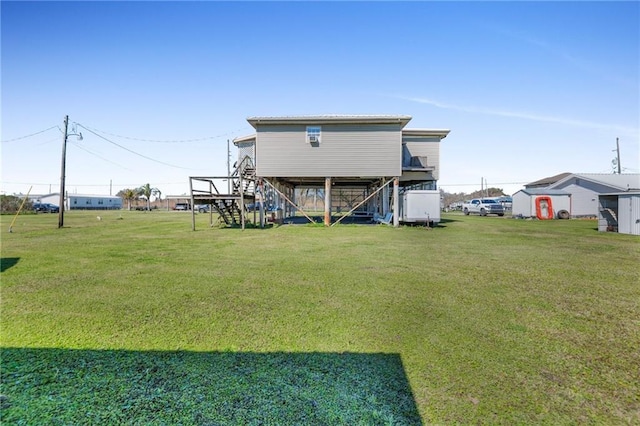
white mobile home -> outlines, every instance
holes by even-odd
[[[91,195],[69,194],[68,193],[66,203],[67,209],[72,210],[109,210],[122,209],[122,198],[115,196]]]
[[[115,196],[98,195],[76,194],[67,194],[64,205],[65,210],[113,210],[122,208],[122,198]],[[59,192],[41,197],[42,202],[52,203],[53,204],[58,205],[60,200]]]

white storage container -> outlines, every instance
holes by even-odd
[[[428,223],[435,224],[440,222],[441,218],[441,205],[440,192],[437,190],[409,190],[402,194],[400,201],[400,221],[404,223]]]

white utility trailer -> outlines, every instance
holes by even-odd
[[[408,190],[403,193],[400,198],[400,222],[405,223],[422,223],[431,225],[439,223],[441,219],[441,198],[439,190]]]

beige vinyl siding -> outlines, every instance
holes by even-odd
[[[427,157],[427,165],[435,168],[432,175],[435,180],[439,180],[440,156],[440,137],[423,137],[405,136],[403,139],[403,143],[405,150],[405,155],[414,156]],[[410,158],[403,158],[403,164],[409,164]]]
[[[305,125],[259,125],[257,129],[256,158],[257,167],[256,172],[258,176],[297,177],[357,177],[400,176],[402,157],[401,125],[384,125],[320,124],[321,128],[320,144],[311,144],[307,142]]]

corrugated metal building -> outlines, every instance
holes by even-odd
[[[634,235],[640,235],[640,191],[625,192],[605,194],[600,194],[598,201],[599,205],[598,230],[605,232],[616,232]]]
[[[571,194],[565,191],[542,188],[528,188],[516,192],[512,197],[512,213],[513,217],[530,218],[537,217],[537,208],[536,203],[542,197],[548,197],[551,201],[551,208],[553,211],[552,217],[559,218],[559,212],[566,211],[570,216],[572,203],[571,198]]]
[[[624,192],[636,190],[640,190],[640,174],[591,174],[589,173],[577,174],[564,173],[553,177],[544,179],[525,185],[525,188],[529,189],[542,187],[546,189],[563,190],[571,194],[571,217],[599,217],[599,211],[598,196],[602,194]]]

